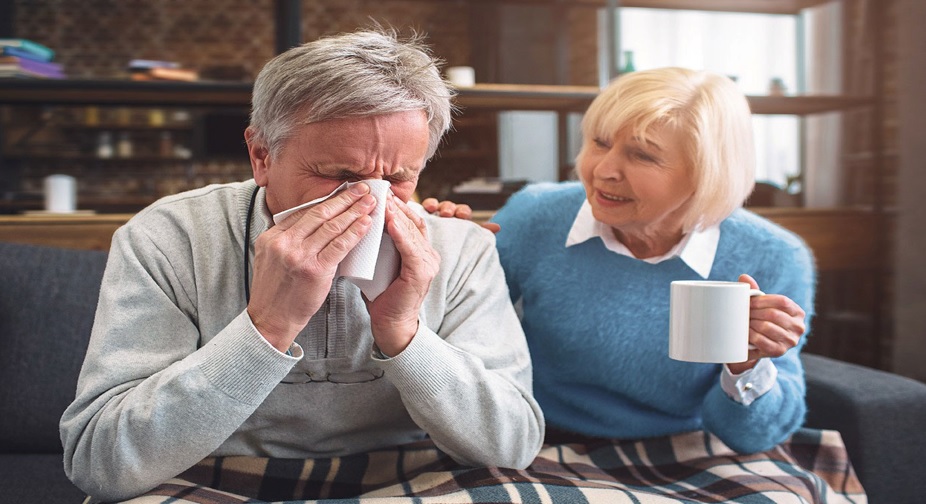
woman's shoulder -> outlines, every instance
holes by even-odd
[[[548,218],[554,215],[571,213],[575,215],[585,198],[583,186],[578,182],[569,181],[556,183],[546,182],[528,184],[510,197],[493,219],[495,222],[499,218]]]
[[[735,211],[721,223],[721,236],[727,234],[729,239],[742,244],[748,244],[747,248],[753,249],[785,256],[790,260],[796,260],[801,261],[805,258],[809,259],[811,255],[810,249],[802,238],[795,233],[751,211],[741,208]]]
[[[739,208],[732,213],[721,225],[722,228],[726,226],[743,234],[752,234],[759,238],[764,238],[778,240],[791,245],[799,245],[803,244],[803,240],[796,234],[764,217],[744,208]]]
[[[577,181],[564,181],[562,182],[542,182],[530,183],[526,185],[515,194],[517,196],[528,197],[537,199],[546,198],[574,198],[577,194],[584,198],[584,189],[581,183]]]

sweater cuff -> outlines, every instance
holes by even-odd
[[[271,392],[301,358],[303,350],[297,344],[292,357],[279,351],[267,342],[254,327],[245,310],[220,333],[205,346],[206,355],[200,367],[204,374],[216,388],[246,404],[259,404]]]
[[[376,356],[376,346],[371,356],[384,371],[402,394],[410,394],[411,398],[417,401],[427,400],[447,394],[452,385],[456,371],[463,363],[464,357],[461,351],[449,344],[423,324],[419,324],[419,329],[407,347],[397,356],[389,357],[380,352]]]

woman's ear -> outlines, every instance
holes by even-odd
[[[244,134],[254,178],[258,186],[266,186],[268,179],[268,174],[270,167],[270,161],[269,149],[262,144],[262,142],[258,142],[256,133],[250,125],[245,131]]]

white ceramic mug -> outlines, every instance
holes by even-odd
[[[671,285],[670,306],[669,357],[676,360],[711,363],[733,363],[746,361],[748,356],[749,315],[750,297],[765,294],[743,282],[705,281],[673,281]]]
[[[453,67],[446,68],[446,77],[455,87],[470,87],[475,85],[475,71],[473,67],[465,66],[457,66]]]
[[[44,202],[46,211],[56,213],[72,213],[76,211],[77,188],[76,179],[72,176],[60,174],[47,176],[44,180]]]

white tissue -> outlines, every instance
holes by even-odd
[[[386,197],[391,185],[388,181],[372,179],[361,181],[368,185],[372,194],[376,200],[376,207],[370,214],[373,221],[369,231],[345,257],[338,267],[337,276],[345,277],[360,288],[366,297],[372,301],[382,293],[392,282],[398,274],[400,263],[400,257],[390,236],[384,232]],[[343,190],[360,182],[345,182],[328,195],[297,206],[274,215],[273,220],[277,225],[294,212],[313,206],[334,196]]]

